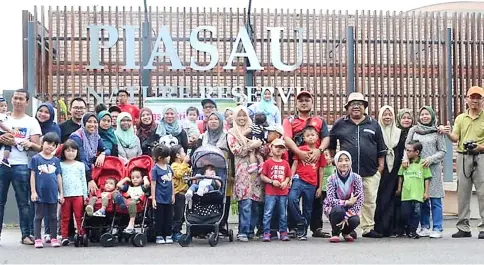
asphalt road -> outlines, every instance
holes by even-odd
[[[49,264],[56,263],[70,264],[75,263],[105,264],[110,263],[146,264],[151,263],[250,263],[386,263],[483,263],[484,240],[477,240],[477,232],[473,230],[473,238],[463,239],[452,239],[451,235],[455,230],[453,220],[445,222],[446,230],[442,239],[436,239],[422,238],[417,240],[404,238],[371,239],[359,238],[355,243],[329,243],[326,239],[310,238],[305,242],[296,241],[282,242],[275,241],[268,243],[256,241],[246,243],[221,241],[217,247],[209,247],[207,240],[195,240],[190,248],[182,248],[178,244],[168,245],[149,245],[143,248],[135,248],[130,245],[119,245],[113,248],[104,248],[97,245],[92,245],[87,248],[76,248],[72,246],[55,249],[48,246],[43,249],[35,249],[31,246],[25,246],[18,243],[20,235],[17,229],[5,229],[0,244],[0,264],[25,263]]]

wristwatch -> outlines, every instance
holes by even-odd
[[[273,180],[270,180],[270,184],[273,185]]]

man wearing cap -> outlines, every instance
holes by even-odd
[[[363,178],[364,194],[364,201],[361,212],[361,227],[363,231],[363,237],[376,238],[380,238],[383,236],[374,230],[374,217],[376,206],[376,201],[380,180],[381,174],[384,168],[384,160],[386,153],[386,149],[381,128],[376,120],[365,114],[365,109],[369,106],[362,93],[354,92],[349,95],[345,108],[349,114],[341,118],[335,122],[330,132],[330,141],[329,148],[334,156],[339,140],[340,149],[349,152],[352,157],[352,170]]]
[[[328,127],[326,121],[320,117],[312,116],[311,113],[313,106],[313,95],[307,91],[302,91],[296,95],[296,101],[297,115],[288,117],[283,120],[284,138],[287,147],[292,154],[298,156],[302,161],[306,161],[309,163],[314,163],[318,161],[324,150],[328,147],[329,141],[329,136]],[[323,232],[322,211],[322,203],[321,198],[314,200],[311,218],[310,228],[313,237],[329,237],[328,233]],[[317,151],[302,151],[297,147],[303,145],[302,131],[306,126],[311,126],[316,129],[319,136],[315,145],[319,147]],[[295,225],[289,216],[288,228],[293,230]]]
[[[116,129],[117,127],[117,119],[118,115],[122,112],[120,108],[117,106],[111,106],[108,110],[109,114],[110,113],[112,121],[112,125],[113,129]]]
[[[135,124],[136,125],[139,119],[140,111],[140,109],[136,106],[132,104],[129,104],[129,95],[127,91],[128,90],[119,90],[117,95],[118,99],[118,107],[120,108],[121,112],[126,112],[130,114],[133,119],[133,124]]]
[[[206,98],[208,99],[203,99],[201,103],[202,107],[202,110],[204,119],[202,120],[197,120],[197,125],[199,129],[200,133],[204,133],[207,129],[207,121],[208,123],[207,117],[212,113],[216,111],[217,111],[217,106],[214,100],[210,99]]]
[[[478,226],[479,233],[478,238],[484,240],[484,115],[482,109],[483,105],[484,89],[476,86],[470,88],[467,93],[466,100],[469,108],[463,113],[457,116],[454,123],[454,127],[452,131],[449,121],[446,126],[439,126],[439,131],[447,136],[453,143],[458,143],[457,152],[457,167],[458,187],[457,191],[458,201],[458,221],[456,226],[458,230],[452,237],[457,238],[471,237],[470,216],[470,204],[472,192],[472,186],[475,185],[481,220]]]

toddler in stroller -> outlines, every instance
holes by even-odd
[[[222,185],[221,181],[217,179],[207,178],[204,179],[201,174],[197,174],[193,180],[192,179],[192,184],[185,195],[186,199],[190,202],[192,198],[195,191],[198,196],[202,196],[207,193],[216,190],[220,189]],[[216,168],[212,165],[207,165],[204,169],[204,176],[212,177],[216,177]]]
[[[110,200],[112,199],[112,195],[116,188],[117,181],[114,177],[106,178],[103,188],[98,190],[94,195],[90,195],[88,204],[85,209],[86,214],[89,216],[101,217],[105,217],[106,211],[109,205]],[[94,212],[94,208],[100,197],[101,199],[101,208]]]

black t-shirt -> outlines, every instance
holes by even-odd
[[[70,135],[81,127],[81,125],[76,123],[71,120],[73,119],[68,119],[70,120],[65,121],[59,125],[61,132],[61,142],[63,143],[68,140]]]

